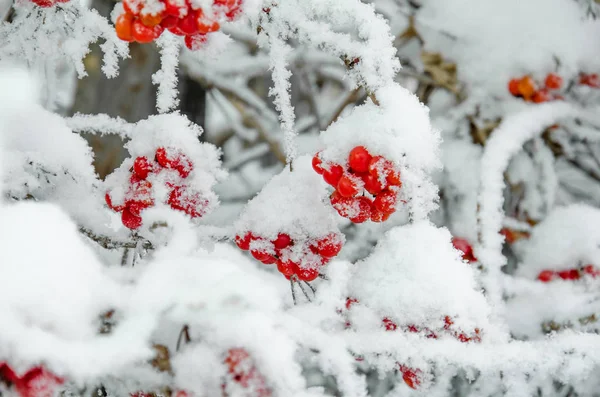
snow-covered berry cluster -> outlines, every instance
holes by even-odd
[[[71,0],[31,0],[33,3],[40,7],[44,8],[48,8],[53,6],[59,3],[67,3]]]
[[[258,369],[249,353],[244,348],[231,348],[228,352],[224,362],[227,368],[227,372],[225,380],[222,384],[223,397],[235,395],[246,395],[242,391],[251,391],[251,397],[268,397],[272,396],[272,392],[268,386],[265,378]]]
[[[225,20],[232,21],[241,13],[242,0],[213,0],[210,7],[199,7],[194,3],[184,0],[123,0],[123,6],[124,12],[118,16],[115,25],[117,36],[122,40],[130,42],[148,43],[157,39],[166,29],[175,35],[184,36],[185,45],[191,50],[197,50],[207,39],[207,34],[220,30],[220,23]]]
[[[202,216],[206,213],[209,206],[209,200],[200,192],[196,191],[186,183],[186,179],[193,170],[193,164],[187,155],[177,148],[167,147],[159,147],[155,153],[154,159],[150,160],[145,156],[136,157],[130,170],[129,186],[121,196],[113,190],[108,191],[105,196],[107,206],[117,212],[121,212],[122,223],[130,229],[138,229],[142,224],[141,212],[155,204],[155,200],[153,192],[153,182],[162,181],[169,191],[166,202],[172,209],[184,212],[192,218],[197,218]]]
[[[312,170],[309,156],[302,156],[294,160],[293,172],[287,168],[268,182],[260,193],[248,203],[235,226],[236,234],[235,240],[239,248],[249,251],[254,258],[265,264],[277,264],[277,269],[288,279],[295,278],[304,281],[313,281],[318,277],[323,266],[340,252],[345,240],[337,225],[334,211],[326,202],[327,193],[326,186]]]
[[[306,238],[293,240],[287,233],[279,233],[276,238],[271,240],[258,236],[251,232],[247,232],[242,235],[235,236],[236,243],[241,250],[249,250],[254,258],[267,265],[276,263],[278,271],[288,279],[295,275],[299,279],[307,282],[315,280],[320,273],[319,269],[326,264],[341,251],[344,241],[343,235],[339,233],[332,233],[320,238]]]
[[[565,97],[555,92],[563,87],[563,81],[562,77],[554,73],[551,73],[547,75],[541,88],[538,88],[538,85],[532,77],[528,75],[520,78],[516,78],[509,80],[508,89],[513,96],[522,98],[526,101],[530,101],[536,103],[541,103],[556,100],[561,100]]]
[[[42,366],[36,366],[25,372],[22,376],[18,376],[10,366],[4,362],[0,362],[0,384],[3,383],[12,388],[22,397],[48,397],[56,395],[57,389],[65,382],[62,378],[57,376]]]
[[[566,269],[558,271],[552,270],[544,270],[540,272],[538,276],[538,280],[544,282],[548,282],[560,279],[565,280],[569,280],[573,281],[581,279],[587,276],[594,278],[600,276],[600,268],[595,267],[594,265],[589,264],[579,268],[574,268]]]
[[[330,201],[335,210],[342,216],[349,219],[355,223],[362,223],[368,220],[375,222],[382,222],[388,219],[391,214],[395,212],[398,199],[398,192],[402,184],[399,172],[391,161],[382,156],[374,156],[363,146],[356,146],[349,152],[347,164],[339,164],[323,161],[319,152],[314,156],[312,162],[313,169],[323,177],[324,181],[336,189],[330,197]]]

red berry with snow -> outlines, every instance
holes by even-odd
[[[248,232],[243,237],[239,235],[235,237],[235,241],[238,247],[243,250],[249,250],[251,241],[252,241],[253,237],[252,233]]]
[[[343,245],[343,241],[340,235],[333,233],[317,241],[317,250],[319,254],[325,257],[333,257],[337,255],[341,250]]]
[[[135,159],[133,166],[134,173],[141,179],[146,179],[151,172],[153,168],[150,162],[146,156],[140,156]]]
[[[309,282],[314,280],[318,277],[319,273],[318,269],[312,268],[306,268],[298,267],[296,275],[297,275],[300,280]]]
[[[462,252],[462,256],[463,260],[470,262],[474,262],[478,260],[474,255],[472,246],[466,239],[458,237],[453,237],[452,242],[453,246],[458,250]]]
[[[385,214],[394,213],[397,202],[397,194],[392,191],[384,191],[376,196],[373,202],[373,206],[380,212]]]
[[[348,175],[342,176],[337,185],[337,190],[341,196],[346,197],[353,197],[359,193],[359,187],[355,179]]]
[[[319,157],[319,153],[318,153],[314,155],[312,159],[312,168],[320,175],[322,175],[324,171],[324,170],[322,167],[322,161]]]
[[[556,90],[560,89],[562,87],[563,81],[562,77],[554,73],[549,73],[546,77],[545,82],[545,86],[547,89]]]
[[[538,276],[538,280],[544,282],[549,282],[553,280],[556,276],[556,272],[549,270],[543,270]]]
[[[138,215],[133,214],[130,210],[126,208],[122,212],[122,221],[123,225],[130,229],[134,230],[137,229],[142,226],[142,218]]]
[[[171,192],[167,202],[173,209],[181,211],[193,218],[199,218],[206,214],[209,204],[209,200],[200,193],[187,186],[176,186]]]
[[[369,165],[372,158],[367,149],[363,146],[357,146],[350,151],[348,159],[349,166],[352,171],[358,173],[363,173],[368,171]]]
[[[323,168],[323,177],[324,181],[335,188],[344,174],[344,170],[342,166],[335,164],[331,164]]]
[[[274,247],[278,250],[281,250],[286,248],[292,244],[292,241],[289,235],[284,233],[279,233],[277,237],[273,242]]]

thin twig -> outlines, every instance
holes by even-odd
[[[305,281],[302,281],[312,290],[313,294],[316,294],[316,289],[309,283]]]
[[[180,351],[181,343],[182,339],[184,339],[186,343],[187,343],[191,342],[191,338],[189,334],[189,327],[186,323],[182,328],[179,334],[176,346],[176,351]]]
[[[309,296],[304,287],[302,283],[298,282],[298,284],[302,292],[306,298],[308,302],[312,302],[312,300]]]
[[[297,301],[295,292],[294,287],[295,277],[293,276],[291,277],[290,278],[290,284],[292,296],[294,304],[295,305],[297,305]]]
[[[138,245],[138,241],[119,241],[111,239],[110,237],[98,235],[89,230],[85,228],[81,227],[80,232],[98,244],[102,247],[106,249],[111,249],[126,248],[135,249]],[[153,249],[154,247],[150,241],[144,241],[141,246],[146,249]]]

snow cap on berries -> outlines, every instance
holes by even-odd
[[[600,267],[600,214],[600,210],[585,204],[575,204],[567,206],[556,208],[541,222],[533,228],[530,238],[524,242],[523,264],[517,270],[518,275],[529,278],[534,279],[544,270],[564,270],[590,264]]]
[[[265,186],[262,191],[247,204],[241,216],[235,225],[236,232],[241,235],[249,231],[261,237],[271,240],[275,239],[280,232],[286,233],[294,240],[300,240],[311,238],[325,237],[333,231],[338,231],[335,215],[331,207],[326,203],[327,191],[319,175],[314,172],[311,165],[312,158],[308,156],[301,156],[293,161],[293,172],[287,167],[279,174],[272,178]]]
[[[476,290],[472,269],[461,260],[458,252],[452,247],[450,234],[447,229],[435,227],[427,221],[422,221],[392,229],[381,239],[370,256],[356,264],[349,286],[349,294],[361,303],[377,312],[380,318],[387,317],[400,326],[412,324],[434,328],[448,315],[463,329],[487,328],[488,307],[484,296]]]

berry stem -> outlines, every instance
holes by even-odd
[[[186,323],[182,328],[179,334],[176,346],[176,351],[179,351],[181,346],[182,339],[185,340],[186,344],[191,342],[191,338],[189,334],[189,327]]]
[[[293,277],[290,277],[290,284],[292,296],[294,304],[295,305],[297,305],[297,300],[294,288],[295,276],[291,276]]]
[[[308,282],[306,281],[302,281],[310,288],[314,295],[316,295],[316,289]]]

